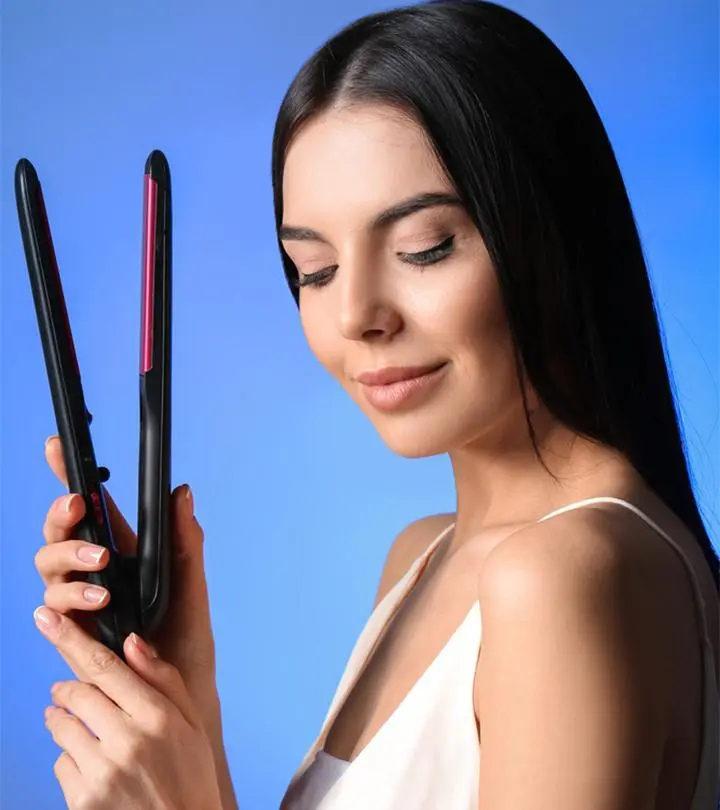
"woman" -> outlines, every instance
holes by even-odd
[[[330,40],[303,67],[282,103],[272,148],[275,209],[282,259],[311,350],[367,415],[391,449],[407,458],[450,453],[457,489],[457,514],[426,517],[407,527],[390,548],[373,612],[356,646],[325,723],[286,793],[284,810],[420,809],[711,810],[718,792],[718,562],[693,497],[642,249],[621,176],[603,126],[576,73],[546,37],[518,15],[490,3],[454,1],[415,6],[365,17]],[[86,684],[61,684],[47,724],[63,751],[55,769],[71,808],[235,808],[223,745],[199,528],[185,487],[175,492],[178,557],[173,621],[154,642],[161,657],[143,655],[143,643],[128,639],[125,666],[70,620],[108,601],[88,602],[74,574],[106,565],[106,556],[71,538],[84,506],[77,496],[51,507],[37,562],[56,627],[44,630]],[[60,444],[54,439],[46,450],[51,467],[64,478]],[[131,554],[133,535],[113,506],[113,521]],[[75,554],[90,551],[86,565]]]

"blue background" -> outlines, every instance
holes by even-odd
[[[61,489],[44,463],[43,441],[55,428],[15,212],[12,179],[16,159],[27,155],[36,165],[43,183],[88,399],[99,460],[112,469],[111,492],[132,521],[136,507],[141,206],[143,161],[153,147],[163,148],[170,160],[174,183],[175,260],[174,483],[191,482],[206,543],[228,751],[242,810],[276,809],[289,778],[314,738],[354,640],[367,617],[387,549],[395,534],[411,519],[455,506],[448,460],[405,461],[389,454],[361,415],[313,360],[304,342],[295,308],[283,278],[274,238],[269,164],[272,126],[282,95],[299,66],[321,42],[350,20],[384,7],[359,0],[243,3],[227,0],[100,3],[83,0],[5,0],[2,27],[2,718],[2,810],[52,810],[65,806],[51,768],[58,751],[42,724],[51,684],[69,671],[31,621],[43,589],[32,564],[46,510]],[[663,318],[701,504],[714,539],[719,540],[718,495],[718,10],[714,0],[580,2],[576,0],[516,0],[509,4],[543,27],[570,57],[594,96],[620,158],[645,243]]]

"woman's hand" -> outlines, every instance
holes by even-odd
[[[178,669],[153,655],[140,638],[131,635],[125,642],[126,663],[98,641],[87,634],[71,618],[42,606],[35,614],[38,627],[55,646],[80,680],[57,683],[52,691],[53,705],[46,711],[46,724],[54,740],[64,750],[56,761],[54,770],[70,810],[223,810],[211,745],[201,720]]]
[[[204,566],[203,531],[194,516],[193,500],[188,487],[179,487],[173,493],[173,560],[170,602],[166,616],[157,633],[149,640],[158,651],[162,659],[177,669],[211,741],[225,810],[234,810],[237,806],[223,744],[221,713],[215,678],[215,651]],[[35,563],[46,588],[44,598],[45,605],[70,618],[91,637],[97,636],[91,614],[112,600],[112,594],[105,592],[97,602],[82,579],[87,572],[102,570],[108,561],[108,553],[100,547],[73,538],[74,529],[86,512],[82,497],[67,495],[56,500],[46,515],[43,531],[46,542],[36,554]],[[112,532],[119,551],[130,556],[137,554],[136,536],[106,490],[107,505]],[[45,452],[47,463],[66,488],[67,479],[60,438],[52,437],[46,444]]]
[[[178,669],[202,715],[215,712],[215,653],[204,567],[202,530],[194,516],[192,498],[188,487],[179,487],[173,493],[173,563],[170,602],[164,623],[150,641],[162,657]],[[67,495],[56,500],[46,515],[43,531],[46,542],[36,554],[35,563],[46,588],[43,600],[47,606],[74,619],[89,635],[96,636],[91,613],[107,605],[113,594],[90,589],[81,577],[88,572],[101,570],[107,565],[108,553],[103,548],[73,538],[74,529],[86,512],[82,496]],[[111,528],[120,553],[132,556],[137,553],[137,537],[106,491]],[[46,460],[60,481],[68,487],[60,439],[53,436],[46,444]]]

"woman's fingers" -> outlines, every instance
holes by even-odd
[[[54,683],[51,690],[52,699],[54,706],[69,712],[83,724],[95,738],[101,742],[125,738],[128,733],[128,716],[97,687],[91,684],[77,680],[67,680]]]
[[[137,552],[137,540],[135,534],[110,495],[107,489],[103,488],[110,524],[115,542],[120,553],[131,556]],[[59,437],[53,436],[47,440],[45,447],[45,456],[48,464],[53,472],[65,487],[68,487],[67,476],[61,441]],[[84,514],[84,503],[81,497],[82,511],[76,520],[80,520]],[[51,535],[55,528],[54,522],[49,528]],[[72,508],[78,508],[74,503]]]
[[[155,711],[148,716],[155,716],[155,731],[162,730],[159,724],[170,719],[166,709],[170,705],[178,709],[188,723],[200,728],[202,724],[197,715],[197,708],[190,695],[182,675],[176,667],[158,657],[156,651],[134,632],[125,640],[124,650],[128,666],[140,674],[143,680],[155,688],[169,700],[168,704],[157,706]],[[150,718],[149,729],[154,725]],[[147,724],[148,717],[143,719]]]
[[[100,758],[99,741],[86,727],[79,719],[60,707],[54,705],[46,707],[45,714],[45,725],[50,732],[54,742],[71,756],[73,762],[81,772],[89,774],[93,764],[98,762]]]
[[[48,544],[56,543],[68,540],[71,536],[75,525],[85,516],[85,505],[84,500],[79,494],[68,494],[56,499],[47,513],[43,527],[43,536]]]
[[[106,566],[109,558],[109,552],[103,547],[80,540],[71,539],[61,543],[54,543],[41,546],[35,556],[35,567],[46,585],[58,581],[63,581],[71,574],[102,570]]]
[[[166,698],[148,683],[105,645],[89,636],[69,617],[43,606],[35,610],[36,624],[45,637],[55,646],[79,680],[94,685],[127,714],[143,723],[150,722],[161,712],[165,711],[170,705]]]
[[[84,611],[96,611],[106,606],[111,598],[109,593],[105,588],[78,581],[76,582],[62,582],[49,585],[45,590],[44,599],[44,605],[65,614],[73,610]]]
[[[67,489],[68,485],[67,475],[64,460],[61,439],[57,436],[52,436],[47,439],[45,446],[45,457],[51,469],[56,476]]]

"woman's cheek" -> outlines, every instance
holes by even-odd
[[[334,377],[343,381],[345,360],[342,345],[342,338],[332,324],[332,319],[327,317],[315,317],[312,312],[306,310],[303,314],[301,310],[301,323],[306,340],[311,351],[320,364]]]

